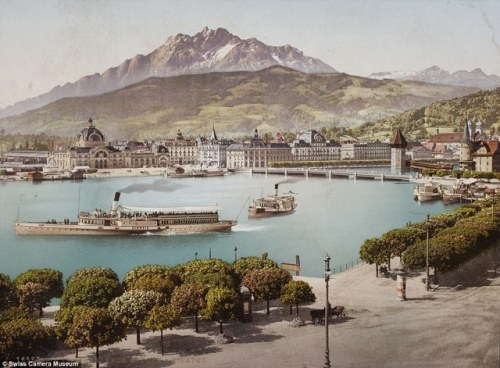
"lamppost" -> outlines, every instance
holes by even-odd
[[[235,254],[234,259],[235,264],[237,260],[237,248],[235,245],[234,250]]]
[[[325,305],[325,359],[324,368],[331,368],[330,362],[329,351],[329,311],[330,307],[329,302],[329,287],[330,271],[331,273],[330,266],[330,258],[328,254],[324,257],[324,272],[326,292]]]
[[[430,214],[427,215],[426,230],[426,290],[430,290],[430,281],[429,276],[430,278],[429,271],[429,236],[430,218]]]

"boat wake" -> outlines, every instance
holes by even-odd
[[[266,229],[266,226],[262,225],[256,226],[257,225],[239,224],[232,228],[233,233],[234,232],[247,232],[260,231]]]

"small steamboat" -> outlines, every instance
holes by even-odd
[[[272,216],[286,214],[290,213],[295,210],[297,205],[295,202],[295,198],[292,194],[281,196],[278,195],[278,189],[279,185],[278,182],[275,186],[275,191],[274,195],[272,195],[253,200],[249,207],[248,212],[248,218],[254,218]]]
[[[67,220],[63,222],[49,221],[45,223],[41,222],[16,222],[15,227],[16,235],[94,235],[98,236],[111,235],[156,234],[173,234],[214,232],[230,230],[237,222],[232,220],[219,220],[217,206],[175,207],[156,208],[123,206],[119,204],[120,193],[116,191],[110,212],[98,210],[91,212],[79,212],[78,221],[74,222]]]

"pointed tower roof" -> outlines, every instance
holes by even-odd
[[[398,127],[397,129],[394,130],[393,136],[391,140],[391,147],[394,148],[406,148],[408,144],[401,131]]]
[[[213,125],[212,133],[210,138],[212,139],[210,140],[218,141],[218,140],[215,130],[214,126]]]
[[[464,127],[464,129],[461,143],[468,144],[469,144],[471,140],[470,138],[470,134],[469,127],[470,119],[469,122],[465,122]]]

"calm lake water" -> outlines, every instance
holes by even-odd
[[[305,276],[323,276],[323,258],[327,252],[332,257],[331,265],[335,267],[357,259],[360,246],[366,238],[378,236],[390,229],[403,226],[408,222],[423,222],[427,213],[436,214],[453,208],[439,201],[428,204],[420,204],[412,199],[413,184],[362,180],[270,176],[242,173],[212,178],[182,179],[147,177],[104,179],[90,179],[79,182],[59,181],[38,183],[20,182],[0,184],[0,200],[2,211],[0,222],[0,272],[8,274],[12,279],[27,269],[48,267],[61,270],[66,278],[81,267],[102,266],[111,267],[121,277],[134,266],[145,264],[158,264],[175,265],[195,258],[196,252],[198,258],[220,258],[230,262],[234,261],[236,247],[238,256],[258,256],[266,252],[274,261],[294,263],[296,254],[300,256],[302,272]],[[121,203],[140,206],[158,206],[219,204],[221,219],[237,219],[239,224],[227,233],[172,235],[150,235],[123,237],[35,236],[15,236],[14,224],[18,215],[20,220],[37,221],[76,219],[78,210],[109,209],[115,191],[122,191]],[[292,215],[261,219],[248,219],[246,213],[249,199],[272,193],[275,182],[282,182],[279,193],[291,191],[297,194],[298,208]]]

